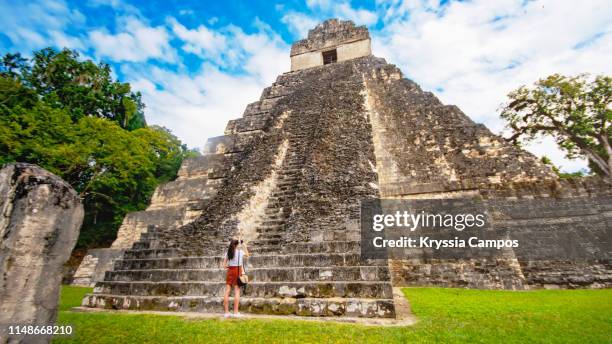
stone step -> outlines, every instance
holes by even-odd
[[[279,239],[270,239],[258,238],[250,242],[249,243],[249,247],[248,245],[249,250],[255,249],[259,246],[277,245],[283,242]]]
[[[293,192],[293,193],[285,195],[277,195],[279,196],[270,195],[270,197],[268,197],[268,208],[280,208],[286,205],[288,201],[289,201],[295,198],[295,192]]]
[[[281,246],[281,240],[277,239],[265,239],[260,237],[248,243],[248,247],[251,252],[266,252],[273,251],[280,252],[279,248],[286,252],[317,253],[360,253],[360,241],[333,241],[311,242],[301,242],[285,243]],[[182,251],[177,249],[131,249],[124,252],[124,259],[164,258],[178,257],[182,257]],[[215,247],[222,247],[224,250],[228,243],[224,241],[216,244]]]
[[[283,221],[272,223],[263,224],[257,227],[256,231],[260,233],[267,233],[277,231],[282,231],[284,228],[284,219]]]
[[[262,233],[259,238],[263,240],[267,239],[272,240],[279,240],[279,242],[281,242],[284,236],[284,234],[277,234],[279,233],[273,234],[275,233],[270,234],[266,234]]]
[[[279,177],[279,182],[288,181],[297,181],[300,179],[300,175],[296,173],[292,173],[284,174],[280,173],[278,179]]]
[[[299,182],[292,182],[284,184],[277,185],[277,186],[276,190],[271,194],[275,196],[275,193],[284,193],[294,195],[299,190],[298,183]]]
[[[268,197],[268,207],[280,207],[284,205],[287,201],[292,199],[295,197],[295,193],[294,193],[290,195],[272,196]]]
[[[393,298],[391,282],[377,281],[372,282],[358,281],[302,281],[290,282],[284,281],[282,282],[253,282],[249,283],[246,295],[250,297],[264,297],[329,298],[333,297],[350,298]],[[146,281],[130,282],[108,281],[98,282],[94,288],[94,293],[103,294],[148,296],[223,296],[226,287],[225,280],[211,282],[189,282],[174,281],[152,282]]]
[[[321,242],[315,242],[293,243],[287,244],[285,248],[288,252],[317,253],[349,253],[360,252],[360,241],[323,241]]]
[[[261,268],[252,268],[247,264],[245,269],[253,282],[314,281],[382,281],[389,280],[389,271],[387,267],[367,266],[332,267],[307,267],[301,268],[291,267]],[[121,281],[125,282],[136,281],[151,281],[155,282],[170,281],[194,282],[199,281],[224,281],[226,276],[226,270],[222,268],[212,268],[208,269],[164,269],[107,271],[104,281]]]
[[[276,197],[291,196],[295,195],[295,187],[288,188],[284,188],[280,187],[278,189],[273,192],[272,191],[271,197]]]
[[[264,209],[264,212],[266,215],[271,214],[287,214],[291,211],[290,210],[288,207],[284,207],[283,206],[279,207],[266,207],[268,208]]]
[[[284,222],[282,223],[278,223],[263,225],[261,225],[256,228],[256,232],[258,233],[258,239],[262,239],[264,235],[285,235],[287,234]]]
[[[267,214],[266,215],[266,219],[269,220],[283,220],[283,221],[288,217],[284,215],[286,214],[282,214],[278,212],[273,212],[275,213]]]
[[[276,238],[281,239],[283,236],[287,234],[284,230],[283,227],[277,226],[279,225],[273,225],[276,226],[274,229],[258,229],[257,231],[258,235],[257,239],[272,239]]]
[[[259,314],[311,316],[365,317],[391,318],[395,317],[393,299],[367,299],[351,298],[343,299],[335,298],[331,299],[319,298],[256,298],[243,295],[240,299],[240,312]],[[102,294],[89,294],[83,299],[82,306],[111,309],[163,311],[169,311],[221,313],[223,309],[222,298],[218,297],[189,296],[175,297],[161,297],[129,296]]]
[[[283,249],[282,245],[278,244],[272,244],[274,245],[270,245],[260,246],[256,248],[250,249],[253,253],[260,254],[261,254],[282,253]]]
[[[280,230],[274,230],[276,231],[264,232],[259,232],[258,240],[277,240],[282,241],[282,240],[286,235],[287,234]]]
[[[149,242],[145,242],[141,240],[141,241],[136,242],[132,245],[132,249],[139,250],[148,249],[150,248],[150,244]]]
[[[302,173],[302,169],[300,168],[295,168],[291,169],[284,169],[279,171],[279,176],[284,177],[300,177],[298,176]]]
[[[225,154],[206,154],[196,157],[188,158],[183,161],[180,169],[177,174],[177,179],[186,179],[201,176],[206,176],[209,178],[217,178],[226,177],[230,170],[233,158]]]
[[[255,255],[248,258],[250,266],[255,268],[260,267],[304,267],[327,266],[387,266],[386,260],[362,260],[359,253],[321,253],[301,254],[285,254]],[[127,259],[120,259],[115,261],[114,268],[116,270],[155,269],[177,269],[181,268],[190,269],[215,268],[220,267],[223,260],[222,255],[217,256],[178,257],[170,258]]]
[[[155,258],[163,258],[176,257],[181,255],[181,251],[177,249],[132,249],[124,251],[123,259],[134,259]]]

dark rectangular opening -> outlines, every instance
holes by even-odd
[[[334,50],[333,50],[322,52],[323,60],[323,65],[337,62],[337,52],[335,48]]]

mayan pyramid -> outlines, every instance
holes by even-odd
[[[291,49],[291,71],[280,75],[272,85],[263,90],[260,100],[248,105],[241,118],[228,122],[224,136],[209,139],[202,156],[184,161],[177,180],[158,187],[148,210],[128,215],[113,247],[120,250],[120,256],[82,304],[87,307],[148,310],[220,312],[225,273],[220,264],[229,238],[239,234],[247,240],[252,254],[246,267],[253,280],[240,303],[244,312],[317,316],[372,317],[393,318],[395,314],[392,285],[438,285],[520,289],[536,280],[517,257],[504,255],[487,266],[477,262],[454,262],[365,260],[360,258],[359,201],[377,198],[464,197],[476,194],[492,197],[536,199],[549,196],[554,188],[558,194],[586,194],[598,188],[579,183],[563,189],[555,174],[532,155],[512,145],[468,117],[455,106],[443,105],[435,96],[404,77],[398,68],[371,54],[369,31],[350,22],[332,19],[309,31],[308,38],[294,43]],[[588,204],[597,210],[588,214],[600,225],[603,217],[602,202],[595,200]],[[540,219],[529,226],[539,227]]]

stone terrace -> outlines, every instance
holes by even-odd
[[[225,271],[220,266],[229,238],[240,234],[248,243],[252,254],[246,268],[253,280],[241,299],[241,309],[247,312],[288,315],[395,318],[392,284],[458,286],[521,289],[530,284],[570,284],[576,279],[551,277],[563,273],[563,266],[535,264],[513,252],[502,252],[491,260],[474,262],[364,260],[360,258],[359,201],[372,198],[451,198],[480,197],[502,209],[511,209],[502,199],[517,199],[513,192],[522,192],[535,203],[518,206],[518,220],[523,213],[534,218],[520,235],[528,236],[551,222],[541,214],[555,215],[536,190],[543,190],[553,197],[554,185],[561,185],[554,173],[532,156],[472,121],[456,107],[445,105],[402,75],[398,68],[370,55],[284,73],[262,93],[260,100],[248,105],[241,118],[229,122],[224,136],[208,139],[203,157],[185,161],[178,180],[157,190],[151,209],[157,204],[185,206],[197,200],[197,215],[179,226],[160,221],[150,224],[112,268],[83,301],[85,307],[146,310],[220,312]],[[571,221],[580,222],[583,217],[596,216],[597,236],[607,231],[610,211],[605,199],[592,201],[568,200],[559,214],[584,205]],[[299,42],[300,47],[319,47],[316,42],[353,37],[364,37],[363,28],[355,28],[352,23],[329,21],[311,31],[313,42]],[[577,271],[595,271],[597,285],[606,285],[610,282],[609,263],[567,268],[575,277]],[[585,208],[591,204],[597,207],[596,214]],[[595,236],[583,240],[586,246]]]
[[[377,197],[376,175],[372,169],[374,158],[368,120],[364,113],[362,76],[357,69],[382,60],[365,58],[359,60],[284,74],[270,87],[265,89],[259,102],[248,105],[242,119],[229,122],[224,136],[208,140],[205,157],[221,154],[232,157],[233,163],[214,197],[204,207],[202,216],[191,224],[174,229],[161,226],[151,228],[133,245],[96,286],[95,293],[84,300],[85,306],[128,309],[219,311],[225,272],[220,266],[228,238],[237,233],[248,239],[253,256],[248,259],[247,271],[254,278],[241,302],[245,311],[257,313],[361,317],[394,317],[393,294],[387,261],[364,261],[360,259],[358,222],[360,198]]]

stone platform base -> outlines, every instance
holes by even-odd
[[[240,309],[246,313],[257,314],[306,316],[313,317],[327,317],[394,318],[395,314],[393,306],[393,299],[329,298],[271,298],[241,297],[240,304]],[[183,296],[171,297],[149,296],[132,296],[101,294],[92,294],[85,297],[82,304],[83,307],[123,310],[185,312],[192,312],[213,313],[221,311],[223,298],[215,296]]]
[[[137,310],[133,308],[135,300],[128,300],[123,297],[116,298],[100,297],[102,295],[88,295],[83,301],[83,306],[73,308],[72,311],[83,312],[107,312],[121,314],[150,314],[176,316],[192,319],[210,319],[239,320],[234,318],[224,319],[222,311],[222,298],[189,297],[200,306],[207,304],[210,308],[194,308],[190,310],[180,307],[181,303],[172,305],[175,309],[165,308],[158,302],[158,308],[145,309],[141,308]],[[394,299],[389,301],[395,303],[395,313],[393,317],[383,318],[377,318],[363,317],[358,314],[341,316],[313,316],[314,314],[297,315],[289,313],[285,314],[258,314],[258,309],[255,305],[265,299],[241,298],[241,313],[244,319],[296,320],[305,321],[348,323],[370,326],[408,326],[413,325],[418,321],[411,312],[408,302],[399,288],[394,288],[393,293]],[[141,301],[155,299],[152,297],[140,297]],[[93,303],[98,303],[98,308],[92,307]],[[112,299],[117,303],[116,305],[109,303]],[[199,303],[206,298],[209,302]],[[230,306],[234,300],[230,298]],[[268,298],[266,303],[271,304]],[[105,305],[101,308],[100,302]],[[127,297],[131,299],[137,299],[134,297]],[[371,300],[378,302],[384,300]],[[125,305],[129,307],[116,307]],[[291,304],[287,300],[285,304]]]

